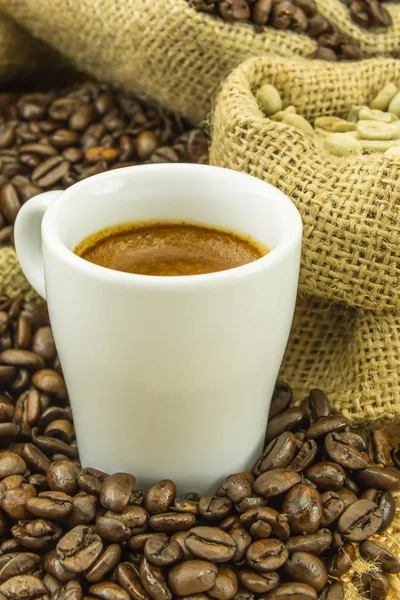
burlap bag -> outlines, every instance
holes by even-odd
[[[246,58],[266,54],[285,56],[312,56],[316,49],[316,42],[303,35],[266,28],[264,33],[256,33],[251,24],[228,24],[213,16],[196,12],[186,0],[95,0],[54,0],[49,4],[48,0],[0,0],[0,9],[14,18],[36,36],[48,43],[73,61],[77,68],[125,89],[157,101],[194,121],[206,119],[214,92],[218,84],[227,73]],[[346,7],[338,0],[317,0],[319,10],[351,38],[359,40],[364,56],[384,54],[398,56],[400,52],[400,6],[387,6],[394,23],[389,29],[363,30],[351,21]]]
[[[40,69],[57,65],[59,60],[56,53],[39,40],[35,39],[21,27],[12,21],[9,17],[0,14],[0,83],[12,80],[25,78],[30,76]]]
[[[306,295],[370,309],[400,309],[400,163],[398,159],[388,159],[377,153],[340,159],[324,149],[317,148],[312,139],[293,127],[264,118],[253,93],[262,81],[273,83],[280,90],[285,105],[294,104],[300,114],[310,119],[320,115],[345,115],[351,105],[369,102],[386,81],[393,80],[400,84],[400,61],[392,59],[370,59],[359,63],[341,64],[274,57],[247,60],[228,77],[221,88],[213,115],[212,130],[211,162],[254,175],[278,187],[294,201],[302,216],[304,227],[300,292]]]
[[[390,341],[390,333],[384,316],[378,317],[367,311],[357,311],[339,306],[328,306],[299,299],[289,343],[280,376],[293,385],[297,400],[303,398],[310,388],[318,386],[327,391],[336,411],[342,409],[348,418],[357,422],[373,421],[374,426],[383,426],[394,438],[394,443],[398,443],[400,405],[399,392],[399,354],[400,318],[393,324],[397,354],[392,353]],[[0,294],[5,292],[13,297],[23,295],[28,301],[40,301],[27,282],[21,270],[14,250],[10,248],[0,248]],[[353,575],[376,571],[377,567],[357,556],[352,569],[345,577],[346,600],[360,600],[360,596],[352,580]],[[374,536],[375,540],[400,557],[400,502],[399,498],[396,517],[390,529],[382,535]],[[397,600],[400,596],[400,576],[390,576],[391,587],[388,600]],[[379,386],[385,390],[384,399],[376,392]],[[376,338],[378,330],[380,342],[374,345],[370,341]],[[364,358],[368,353],[368,363]],[[365,393],[368,401],[363,400]],[[352,364],[350,369],[347,363]]]

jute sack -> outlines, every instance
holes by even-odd
[[[43,43],[33,37],[8,17],[0,14],[0,84],[13,79],[22,79],[33,74],[38,70],[46,66],[55,65],[56,61],[55,53],[51,50]]]
[[[336,411],[343,410],[348,418],[357,422],[374,419],[374,426],[384,427],[397,444],[400,425],[399,416],[399,382],[398,363],[399,357],[389,357],[386,348],[388,331],[383,318],[376,318],[363,311],[365,315],[358,319],[354,310],[342,307],[329,307],[317,302],[299,299],[297,307],[291,336],[280,376],[292,384],[298,400],[302,399],[311,388],[318,386],[327,391]],[[22,296],[29,301],[39,301],[23,275],[14,251],[10,248],[0,248],[0,295],[5,292],[12,297]],[[353,567],[344,578],[346,600],[360,600],[360,595],[353,579],[364,573],[377,571],[377,566],[364,560],[358,554]],[[397,502],[396,516],[389,530],[372,538],[400,558],[400,496]],[[359,357],[354,357],[353,373],[340,374],[344,363],[342,353],[348,358],[349,352],[369,352],[369,366],[363,370],[356,367]],[[386,395],[384,401],[370,390],[377,387],[377,375],[384,381],[384,385],[397,387],[397,395],[392,404]],[[400,596],[400,579],[398,575],[391,575],[388,600],[397,600]],[[378,330],[382,333],[380,348],[368,347],[368,342]],[[369,403],[365,405],[359,393],[369,392]],[[352,376],[360,380],[360,390],[352,387]],[[396,336],[400,334],[400,318],[396,326]]]
[[[293,104],[299,113],[312,120],[321,115],[345,116],[352,104],[367,104],[387,81],[400,82],[400,61],[392,59],[371,59],[356,63],[341,64],[274,57],[249,59],[231,73],[221,87],[212,119],[211,163],[250,173],[278,187],[294,201],[303,219],[303,249],[299,291],[305,295],[369,309],[400,309],[400,159],[385,158],[379,153],[341,158],[317,147],[309,136],[290,126],[264,117],[253,94],[262,81],[272,83],[279,89],[285,105]]]
[[[227,73],[246,58],[266,54],[282,56],[300,55],[310,57],[316,52],[316,42],[305,35],[268,28],[262,33],[256,33],[251,24],[228,24],[214,16],[196,12],[186,0],[68,0],[53,0],[49,6],[48,0],[0,0],[0,8],[38,37],[51,45],[73,61],[76,67],[100,79],[154,100],[194,121],[200,121],[207,117],[216,87]],[[364,30],[353,23],[346,8],[340,0],[317,0],[318,9],[349,37],[359,41],[364,56],[384,54],[396,56],[400,55],[400,5],[388,5],[388,10],[392,16],[393,24],[389,29],[379,28],[372,31]]]
[[[343,412],[352,422],[370,422],[377,426],[386,420],[399,429],[400,425],[400,313],[395,311],[384,311],[379,313],[369,310],[348,308],[343,304],[328,304],[316,299],[299,297],[297,304],[291,333],[282,366],[280,377],[292,385],[297,400],[301,401],[312,387],[319,387],[327,392],[335,410]]]

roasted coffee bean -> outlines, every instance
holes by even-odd
[[[233,506],[232,501],[228,498],[221,498],[209,496],[202,496],[199,501],[199,511],[202,517],[206,519],[212,520],[217,519],[222,519],[228,516],[232,510]]]
[[[253,496],[246,498],[239,503],[235,505],[235,509],[238,514],[242,514],[247,511],[258,507],[266,505],[266,500],[258,496],[253,495]]]
[[[281,435],[283,433],[291,430],[300,425],[304,420],[304,414],[301,408],[295,407],[297,408],[290,408],[279,414],[269,421],[266,432],[266,442],[269,442]]]
[[[114,518],[120,521],[134,532],[136,528],[137,529],[147,525],[149,519],[149,515],[147,511],[142,507],[133,505],[128,505],[120,512],[107,511],[105,514],[106,517]]]
[[[226,496],[230,498],[235,504],[239,504],[243,500],[248,497],[252,496],[252,482],[254,479],[251,475],[252,481],[240,474],[234,474],[225,479],[217,490],[216,495],[222,497]]]
[[[130,600],[129,594],[120,586],[113,582],[105,581],[106,582],[96,583],[89,588],[89,593],[93,595],[96,598],[103,600]]]
[[[70,443],[74,436],[74,429],[72,423],[68,420],[63,419],[59,419],[51,422],[46,428],[44,434],[49,437],[57,438],[66,443]]]
[[[38,519],[21,524],[16,524],[11,528],[11,532],[16,542],[26,548],[34,550],[46,550],[54,546],[56,542],[62,537],[62,531],[60,527],[54,523],[51,523],[42,519]]]
[[[35,372],[32,381],[36,388],[43,392],[47,394],[53,395],[63,400],[67,398],[67,392],[64,380],[57,372],[50,369],[43,369]]]
[[[67,582],[75,578],[75,574],[70,572],[66,571],[59,561],[56,554],[56,549],[52,549],[46,554],[44,558],[44,567],[46,571],[56,578],[62,582]]]
[[[35,553],[23,552],[21,553],[5,555],[4,557],[6,560],[0,568],[0,584],[15,576],[29,574],[41,577],[41,557]]]
[[[382,573],[363,573],[359,581],[359,585],[357,587],[361,586],[361,591],[365,592],[370,600],[383,600],[387,597],[389,590],[389,582],[387,577]]]
[[[77,479],[78,481],[79,470],[75,464],[70,461],[62,460],[51,463],[46,472],[46,479],[51,490],[59,492],[63,492],[66,494],[74,494],[76,491],[78,486]]]
[[[278,381],[275,386],[271,402],[269,413],[269,420],[271,420],[280,413],[287,409],[292,401],[293,393],[291,387],[286,383],[282,381]]]
[[[369,465],[365,468],[357,473],[357,480],[362,486],[372,488],[389,491],[396,491],[400,489],[400,470],[391,467],[387,468],[376,465]]]
[[[235,550],[232,558],[232,562],[236,563],[240,563],[244,558],[248,548],[252,542],[252,538],[250,534],[244,529],[240,527],[236,527],[230,530],[230,536],[233,540],[235,544]]]
[[[386,491],[379,491],[374,489],[370,489],[363,494],[361,498],[370,500],[377,504],[382,514],[382,523],[379,531],[383,531],[389,527],[394,519],[396,507],[395,501],[393,496],[390,492]]]
[[[5,450],[0,452],[0,479],[3,479],[11,475],[16,475],[25,473],[27,469],[25,461],[18,455],[12,452]]]
[[[34,515],[41,518],[54,520],[64,517],[70,513],[72,509],[72,498],[66,494],[61,492],[49,491],[44,492],[40,492],[37,497],[30,498],[27,502],[26,505],[29,511]]]
[[[179,561],[183,553],[180,544],[175,540],[169,540],[165,534],[158,534],[148,538],[144,547],[144,554],[148,561],[155,565],[160,567],[169,566]]]
[[[322,529],[313,534],[302,535],[289,538],[285,543],[286,548],[288,549],[289,553],[298,552],[311,553],[309,554],[318,555],[323,554],[330,546],[332,542],[332,535],[329,529]]]
[[[325,438],[325,449],[331,460],[336,462],[346,468],[353,470],[363,469],[367,466],[367,462],[362,453],[351,445],[345,442],[343,438],[337,437],[335,433],[329,433]]]
[[[268,444],[261,457],[254,468],[254,472],[259,475],[268,470],[288,467],[291,463],[297,449],[296,438],[291,432],[285,432]]]
[[[366,560],[371,561],[378,565],[385,573],[396,574],[400,572],[400,563],[396,556],[387,549],[370,540],[365,540],[360,545],[360,555]]]
[[[303,401],[301,406],[305,414],[309,419],[311,423],[316,422],[319,418],[326,417],[330,417],[330,408],[327,396],[322,390],[316,389],[310,390],[310,392],[308,397]]]
[[[116,519],[108,517],[99,517],[96,521],[96,531],[101,538],[106,541],[114,543],[121,543],[129,539],[131,532],[129,528],[125,526],[122,522]]]
[[[350,541],[355,542],[359,542],[363,541],[378,531],[382,522],[382,513],[376,504],[369,500],[361,499],[348,507],[341,516],[338,522],[338,529],[340,533]]]
[[[22,456],[26,462],[29,467],[42,474],[46,474],[47,471],[51,464],[50,460],[47,457],[36,445],[29,443],[24,445],[22,452]]]
[[[288,557],[289,553],[282,541],[274,539],[263,539],[252,543],[249,547],[246,554],[246,560],[251,569],[257,572],[269,572],[277,570],[284,565]]]
[[[274,572],[262,573],[256,573],[251,570],[244,569],[239,571],[238,575],[240,583],[247,589],[256,594],[265,594],[276,588],[279,584],[280,580],[278,574]]]
[[[307,584],[303,583],[291,582],[293,583],[282,583],[267,596],[268,600],[317,600],[317,594],[314,588]]]
[[[119,584],[129,595],[132,598],[136,600],[150,600],[150,596],[143,587],[140,577],[139,570],[131,563],[123,562],[118,564],[116,571],[116,577]]]
[[[150,528],[157,532],[166,533],[170,533],[179,531],[188,530],[194,525],[196,519],[194,514],[188,513],[181,513],[170,512],[151,516],[149,520],[149,524]]]
[[[199,558],[217,563],[225,563],[232,559],[236,551],[236,544],[232,537],[227,533],[216,527],[207,527],[201,526],[190,529],[185,541],[185,545],[192,554]]]
[[[37,355],[27,350],[17,349],[4,350],[4,351],[0,353],[0,364],[29,369],[39,369],[44,366],[43,360]]]
[[[140,562],[140,578],[144,588],[149,595],[155,600],[172,600],[172,594],[167,584],[162,570],[158,567],[148,562],[146,558],[143,558]],[[184,587],[189,585],[188,579],[190,579],[190,561],[177,565],[170,570],[168,575],[169,583],[172,588],[171,578],[173,570],[186,565],[186,571],[181,569],[176,578],[178,587],[180,585]],[[207,578],[207,574],[199,568],[197,575],[201,581],[202,576]],[[215,569],[215,573],[217,570],[216,565],[210,565]],[[202,561],[194,561],[197,562],[204,562]],[[198,585],[201,583],[198,580]]]
[[[306,440],[301,446],[297,454],[294,459],[290,465],[291,469],[298,472],[305,470],[310,466],[314,459],[317,453],[318,447],[314,440]]]
[[[282,508],[283,512],[287,515],[291,533],[292,535],[309,534],[316,532],[320,525],[323,513],[323,509],[320,496],[317,490],[309,485],[300,484],[293,487],[287,494],[283,502]]]
[[[358,497],[351,491],[345,487],[337,491],[338,494],[342,500],[344,504],[344,508],[346,508],[356,501],[357,501]]]
[[[338,582],[333,582],[327,585],[320,596],[319,595],[319,600],[345,600],[343,585],[341,582],[337,581]]]
[[[54,339],[52,335],[51,328],[46,326],[38,329],[35,333],[32,340],[32,348],[35,353],[42,358],[47,361],[53,360],[55,358],[56,352],[54,341]]]
[[[349,424],[348,419],[342,416],[333,416],[319,418],[317,422],[310,426],[306,433],[307,439],[315,439],[329,433],[343,430]]]
[[[84,493],[80,493],[72,498],[72,509],[68,516],[68,522],[70,529],[78,525],[89,524],[95,520],[97,504],[97,500],[96,497]]]
[[[328,571],[330,576],[339,578],[340,577],[349,571],[355,558],[355,548],[351,542],[347,542],[338,549],[336,554],[331,560],[328,566]]]
[[[132,475],[124,473],[116,473],[104,479],[100,491],[100,501],[103,506],[108,509],[119,512],[123,510],[128,503],[131,492],[135,483],[135,479]]]
[[[15,412],[14,419],[22,428],[24,431],[24,426],[27,426],[27,431],[29,435],[29,427],[35,424],[39,419],[41,411],[40,394],[35,390],[30,390],[23,393],[18,399],[15,408]]]
[[[47,590],[42,581],[38,577],[31,575],[25,575],[15,576],[9,579],[0,585],[0,592],[4,598],[11,600],[40,599],[47,600]]]
[[[269,507],[257,507],[259,508],[251,509],[241,515],[240,519],[244,526],[250,528],[252,524],[260,520],[268,523],[271,527],[273,536],[279,539],[287,539],[290,535],[289,525],[287,524],[288,515],[281,515],[275,510]]]
[[[310,467],[306,470],[305,475],[320,491],[338,490],[345,485],[345,473],[343,468],[338,464],[331,462],[319,462]]]
[[[273,469],[275,470],[265,472],[256,479],[254,486],[255,492],[264,498],[274,496],[285,493],[288,490],[301,482],[301,476],[295,471],[288,469]]]
[[[22,483],[17,487],[12,487],[3,493],[1,499],[1,508],[8,516],[15,520],[23,520],[32,518],[32,514],[27,507],[27,501],[31,498],[36,497],[37,493],[35,487],[28,483]],[[0,531],[4,533],[4,524],[2,519],[0,517]]]
[[[236,595],[239,586],[237,576],[233,570],[227,567],[219,567],[215,585],[207,592],[209,597],[210,596],[219,600],[231,600]]]
[[[374,430],[371,434],[373,449],[374,459],[375,463],[385,466],[392,466],[393,463],[390,452],[390,446],[388,441],[384,433],[380,430]]]
[[[328,580],[328,573],[322,561],[317,557],[311,554],[304,552],[294,552],[288,559],[285,565],[285,571],[291,580],[307,584],[314,588],[317,592],[321,592]]]
[[[69,531],[57,544],[57,557],[63,567],[67,570],[74,573],[80,573],[85,571],[91,567],[100,555],[103,549],[103,544],[99,536],[86,526],[80,525]]]
[[[169,584],[173,593],[183,597],[191,594],[196,594],[207,591],[215,586],[218,570],[216,566],[208,561],[198,560],[191,560],[179,564],[175,566],[169,571],[168,578]]]
[[[166,511],[173,503],[176,495],[176,488],[174,482],[167,479],[159,482],[150,488],[144,499],[144,508],[151,514],[158,514]]]
[[[325,527],[335,522],[339,517],[345,509],[345,505],[343,500],[338,492],[325,492],[320,496],[320,500],[322,507],[322,512],[321,525]]]
[[[267,523],[263,521],[259,520],[251,525],[250,529],[251,537],[256,540],[270,538],[272,531],[272,527]]]
[[[108,478],[107,474],[99,470],[91,468],[82,468],[78,476],[77,482],[80,488],[90,494],[93,494],[100,497],[100,492],[104,481]]]

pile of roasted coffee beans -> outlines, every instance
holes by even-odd
[[[167,162],[187,162],[206,163],[208,143],[203,131],[191,128],[167,112],[148,106],[139,100],[114,91],[108,85],[88,82],[71,85],[67,88],[34,93],[0,93],[0,244],[12,242],[13,224],[21,205],[31,197],[43,191],[65,188],[82,179],[109,169],[139,164]]]
[[[360,48],[358,43],[347,39],[338,31],[336,27],[318,12],[317,6],[314,0],[189,0],[191,4],[196,10],[212,14],[223,19],[228,22],[247,22],[253,24],[257,32],[263,32],[265,26],[272,27],[278,30],[289,30],[306,35],[317,41],[318,47],[315,58],[326,60],[357,60],[361,58]],[[378,5],[382,11],[390,18],[385,9],[379,4],[378,0],[352,0],[352,5]],[[376,10],[374,14],[380,12]]]
[[[370,537],[389,528],[395,515],[395,499],[392,493],[400,489],[400,452],[392,450],[383,432],[352,428],[344,416],[331,413],[325,393],[314,388],[300,406],[291,407],[292,391],[287,384],[278,382],[272,402],[264,452],[251,471],[229,475],[212,496],[199,497],[194,491],[178,497],[172,480],[160,481],[147,491],[136,489],[134,475],[123,473],[109,475],[94,469],[80,467],[67,393],[45,309],[3,296],[0,300],[0,566],[0,600],[94,600],[171,600],[176,597],[227,600],[344,600],[344,592],[340,577],[349,572],[357,547],[362,557],[374,562],[374,572],[355,576],[361,599],[382,600],[387,596],[389,578],[400,572],[399,558]]]
[[[363,27],[369,28],[376,27],[389,27],[392,23],[392,18],[386,9],[383,5],[382,0],[342,0],[342,2],[348,6],[350,14],[354,22]]]

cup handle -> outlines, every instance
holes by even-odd
[[[62,192],[62,190],[46,192],[33,197],[24,204],[18,213],[14,228],[15,246],[17,255],[24,273],[30,284],[39,295],[44,299],[46,299],[42,249],[41,225],[44,214],[47,209],[50,205]]]

